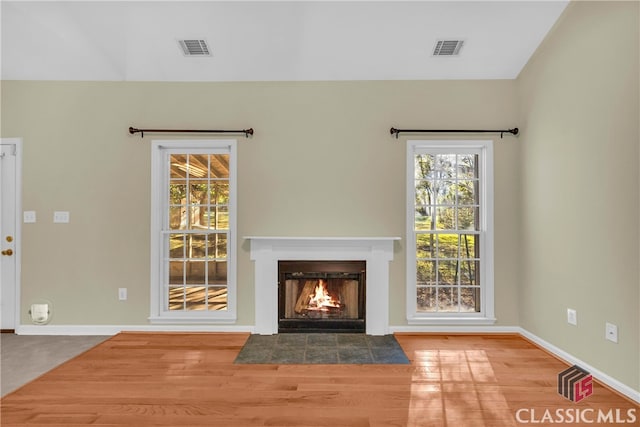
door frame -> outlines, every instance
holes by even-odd
[[[22,223],[22,167],[23,151],[22,138],[0,138],[0,145],[15,145],[15,184],[14,203],[15,207],[14,228],[14,237],[15,275],[14,321],[14,331],[18,334],[21,321],[21,263],[22,231],[21,227]]]

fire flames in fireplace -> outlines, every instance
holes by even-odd
[[[331,278],[333,279],[290,279],[285,282],[286,288],[284,306],[285,318],[328,319],[337,319],[341,318],[352,319],[358,319],[358,307],[359,301],[358,288],[359,284],[357,280]]]
[[[307,305],[306,306],[306,310],[318,311],[322,311],[326,312],[332,309],[339,309],[341,306],[340,301],[333,296],[328,293],[326,284],[323,280],[319,280],[317,285],[316,285],[313,293],[310,297]]]

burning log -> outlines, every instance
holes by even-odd
[[[307,280],[304,285],[302,291],[299,296],[295,305],[295,312],[300,314],[308,308],[308,304],[311,297],[315,292],[316,286],[318,286],[319,282],[318,280]]]
[[[345,280],[343,284],[342,295],[341,300],[345,302],[345,308],[346,312],[343,314],[347,318],[354,319],[358,319],[358,286],[359,284],[357,280]]]
[[[288,279],[286,282],[285,293],[286,291],[285,304],[285,318],[295,318],[295,312],[294,310],[296,302],[298,296],[299,282],[298,280],[294,280]]]

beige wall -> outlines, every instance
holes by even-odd
[[[640,390],[640,349],[639,198],[639,62],[638,2],[580,2],[569,5],[560,22],[518,78],[522,156],[522,199],[520,319],[522,327],[635,389]],[[605,321],[619,326],[619,344],[605,341]],[[577,309],[578,326],[567,325],[566,308]]]
[[[54,304],[53,324],[146,324],[149,311],[149,237],[150,141],[160,136],[129,136],[128,126],[178,128],[254,128],[257,134],[249,140],[239,137],[239,236],[260,235],[306,236],[401,236],[391,267],[390,317],[392,325],[405,325],[405,136],[397,140],[389,135],[389,127],[499,128],[516,126],[515,81],[194,83],[2,82],[2,137],[24,137],[24,176],[23,209],[37,211],[38,223],[23,225],[22,322],[28,324],[27,308],[35,299],[46,298]],[[496,313],[499,325],[517,325],[518,172],[519,142],[514,137],[496,138]],[[238,325],[254,324],[253,268],[247,243],[240,238],[238,268]],[[53,210],[70,210],[71,224],[52,224]],[[118,287],[129,288],[128,302],[117,301]]]

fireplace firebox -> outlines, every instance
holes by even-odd
[[[284,261],[278,261],[278,332],[365,332],[365,317],[366,261]]]

